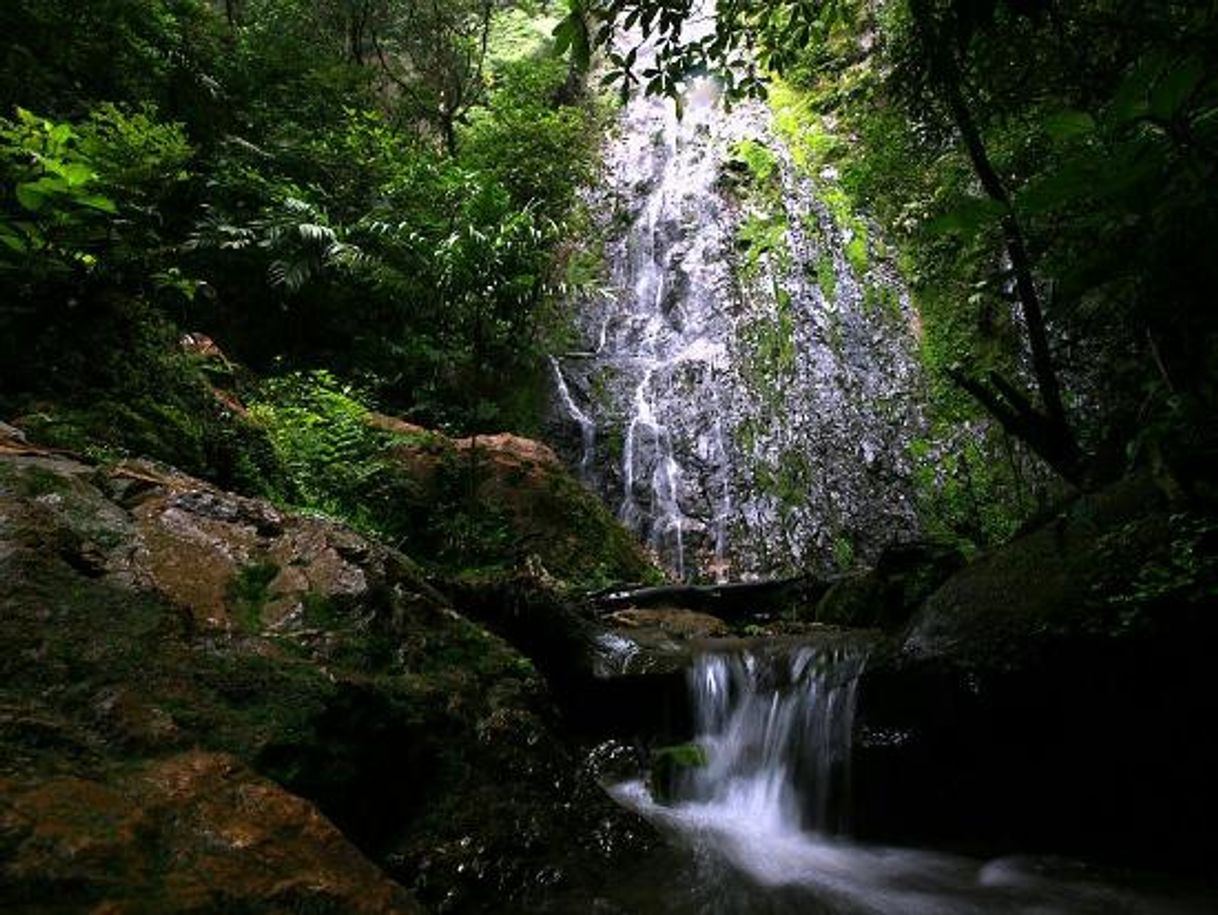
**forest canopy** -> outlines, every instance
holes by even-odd
[[[233,389],[264,376],[328,379],[305,399],[328,404],[337,390],[426,426],[457,432],[536,431],[551,376],[545,358],[569,340],[571,291],[603,280],[597,222],[582,201],[618,92],[647,92],[680,101],[693,78],[715,76],[728,103],[768,95],[778,131],[811,173],[831,170],[848,207],[864,212],[896,246],[920,316],[921,352],[941,427],[990,416],[989,456],[1014,442],[1073,486],[1091,486],[1139,464],[1205,467],[1213,453],[1218,351],[1212,295],[1215,284],[1218,4],[1125,0],[783,0],[721,0],[712,29],[694,39],[687,24],[706,10],[692,0],[571,0],[567,3],[385,0],[15,0],[7,11],[0,75],[0,411],[30,419],[48,439],[67,447],[157,456],[222,481],[265,490],[264,434],[219,418],[208,372]],[[950,456],[968,491],[952,533],[979,544],[1011,533],[1024,510],[977,510],[1023,502],[1018,463]],[[184,333],[216,340],[231,364],[205,360],[178,345]],[[660,47],[654,65],[632,50],[645,37]]]
[[[228,356],[256,370],[328,369],[358,384],[381,402],[425,423],[467,430],[528,424],[541,354],[563,326],[554,309],[555,294],[568,280],[564,245],[579,212],[574,192],[592,166],[598,109],[550,48],[552,22],[541,7],[461,0],[439,4],[379,0],[315,3],[292,0],[93,0],[68,5],[52,0],[20,0],[7,7],[0,91],[0,325],[3,407],[15,415],[46,399],[88,405],[103,391],[134,401],[142,391],[166,389],[143,358],[178,331],[203,331],[222,343]]]

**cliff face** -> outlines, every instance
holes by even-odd
[[[424,581],[411,560],[332,521],[293,514],[149,464],[131,462],[105,469],[8,439],[0,450],[0,737],[0,904],[8,910],[218,911],[421,912],[406,886],[425,904],[460,901],[464,911],[526,899],[544,885],[577,881],[629,844],[635,826],[605,799],[557,735],[546,687],[526,659],[462,615]]]
[[[853,212],[834,182],[797,163],[759,102],[725,110],[708,84],[693,90],[680,120],[668,100],[637,95],[622,109],[618,133],[606,144],[604,179],[590,195],[603,238],[604,283],[575,305],[581,339],[555,361],[556,396],[552,434],[568,460],[679,578],[718,579],[795,570],[826,571],[873,559],[893,541],[912,539],[919,531],[911,445],[926,432],[924,382],[918,355],[918,323],[893,255],[868,222]]]

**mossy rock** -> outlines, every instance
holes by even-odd
[[[101,468],[50,454],[0,458],[0,641],[0,806],[21,805],[28,792],[66,777],[126,797],[129,774],[181,753],[228,754],[240,768],[273,780],[286,803],[307,819],[313,803],[362,855],[430,903],[458,900],[467,911],[488,910],[536,890],[534,876],[548,869],[587,876],[611,872],[598,834],[628,820],[580,771],[567,745],[554,733],[552,703],[536,670],[509,645],[449,607],[406,558],[331,521],[294,515],[149,465]],[[173,862],[152,855],[147,867],[78,869],[75,883],[55,884],[65,911],[128,898],[160,899]],[[37,835],[51,823],[35,811],[29,831],[0,836],[0,908],[23,908],[32,884],[71,863],[55,850],[31,860]],[[20,881],[2,869],[25,861]],[[327,838],[328,860],[344,858]],[[294,871],[275,857],[285,879]],[[164,832],[158,819],[147,836]],[[474,866],[484,879],[469,882]],[[216,810],[219,823],[233,811]]]
[[[682,744],[662,747],[652,752],[649,776],[649,785],[653,799],[658,803],[669,804],[675,799],[682,780],[691,770],[705,767],[709,760],[705,749],[699,744],[690,742]]]

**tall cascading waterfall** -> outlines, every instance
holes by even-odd
[[[908,447],[922,432],[921,378],[916,357],[915,319],[897,273],[864,222],[821,202],[834,177],[804,175],[771,129],[769,109],[757,102],[724,109],[711,82],[691,85],[681,120],[669,101],[635,95],[621,111],[617,132],[605,146],[603,180],[587,196],[605,237],[606,285],[574,303],[583,344],[555,357],[556,399],[551,437],[582,476],[678,577],[707,579],[830,565],[846,557],[869,559],[885,544],[916,531]],[[750,177],[741,151],[751,145],[773,159],[772,174]]]

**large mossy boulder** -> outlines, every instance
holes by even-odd
[[[525,911],[536,895],[601,874],[646,831],[604,797],[555,730],[556,715],[544,681],[526,658],[462,614],[427,584],[411,560],[332,521],[287,512],[148,463],[123,463],[105,469],[8,439],[0,452],[0,779],[0,909],[22,911],[45,898],[53,911],[127,911],[125,900],[153,900],[155,911],[412,912],[419,902],[452,911]],[[97,798],[97,814],[70,814],[75,798]],[[221,895],[199,896],[208,874],[223,876]]]
[[[3,898],[8,911],[48,915],[70,911],[210,913],[221,912],[309,912],[360,915],[421,915],[423,908],[370,861],[309,802],[290,793],[228,755],[193,750],[142,762],[105,776],[55,775],[36,782],[0,782],[0,841],[5,851]]]
[[[861,683],[855,769],[856,825],[863,836],[901,842],[966,843],[989,852],[1041,849],[1179,866],[1186,863],[1208,866],[1207,854],[1191,838],[1206,831],[1218,811],[1218,756],[1207,733],[1218,712],[1218,695],[1209,672],[1218,626],[1218,521],[1194,506],[1171,502],[1149,476],[1138,476],[1077,499],[1052,520],[975,560],[936,589],[888,650],[872,657]]]
[[[617,582],[656,581],[662,577],[653,562],[593,493],[581,485],[545,443],[507,433],[454,439],[394,418],[372,413],[369,422],[394,436],[389,451],[392,469],[410,482],[416,510],[429,513],[412,533],[424,552],[436,555],[450,570],[480,573],[534,561],[559,582],[589,588]]]

